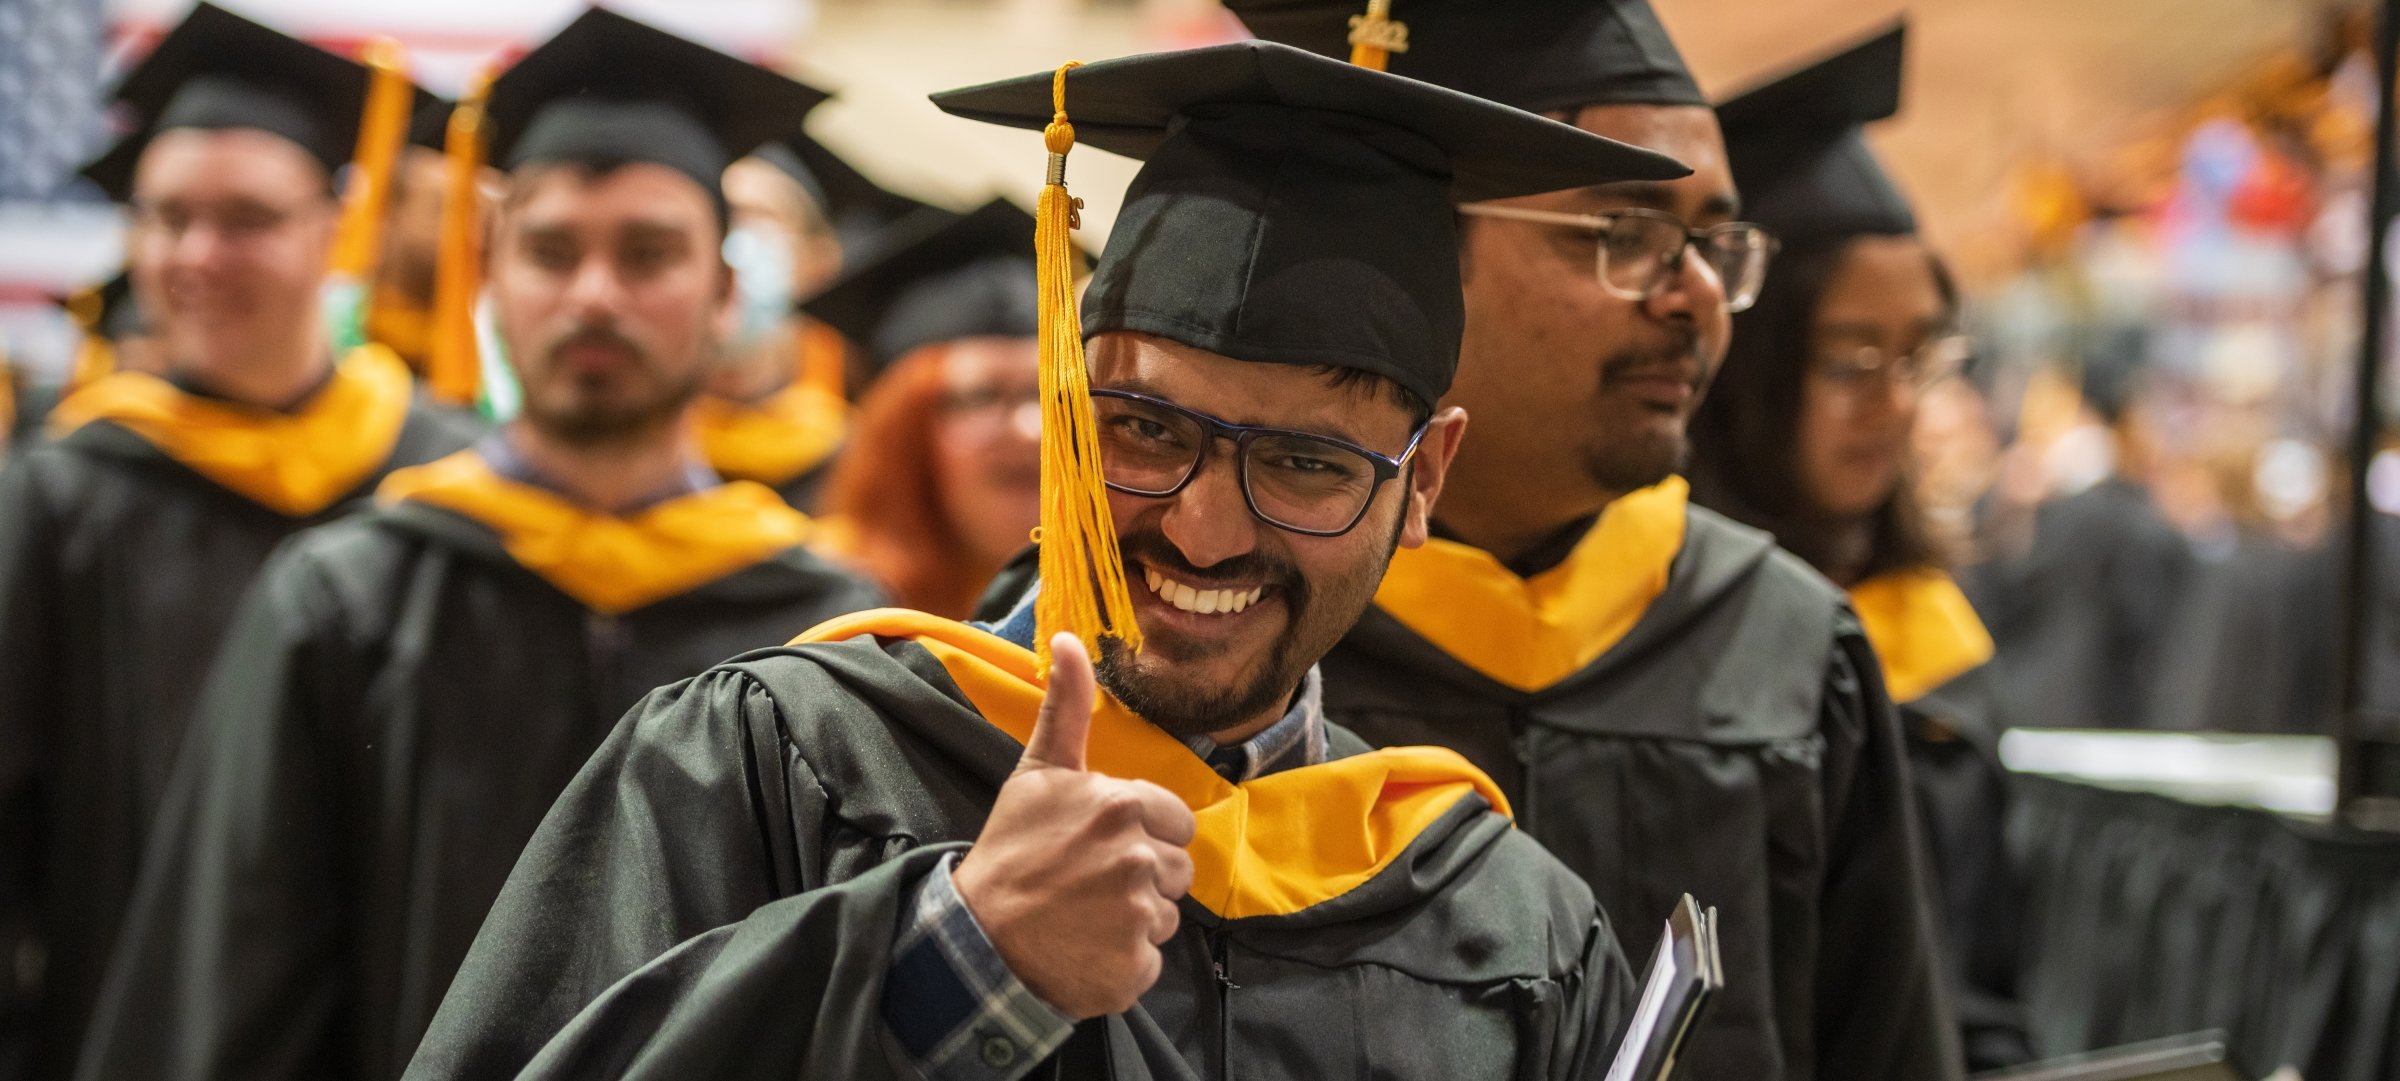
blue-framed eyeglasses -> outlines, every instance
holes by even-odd
[[[1345,535],[1362,520],[1381,484],[1400,475],[1431,424],[1419,426],[1400,455],[1393,458],[1339,439],[1292,430],[1232,424],[1163,400],[1130,391],[1097,388],[1091,392],[1104,481],[1111,489],[1137,496],[1163,498],[1178,494],[1199,472],[1217,439],[1232,440],[1238,481],[1250,510],[1260,519],[1289,532],[1322,537]]]

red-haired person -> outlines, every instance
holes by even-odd
[[[903,607],[963,619],[997,572],[1028,543],[1038,516],[1039,417],[1035,330],[1036,301],[1030,214],[997,199],[963,218],[935,210],[895,227],[899,234],[875,260],[860,267],[803,307],[810,316],[843,331],[870,352],[884,372],[859,399],[847,445],[827,484],[823,500],[828,550],[866,572]]]

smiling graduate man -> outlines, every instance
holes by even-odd
[[[1430,408],[1449,384],[1461,325],[1451,201],[1681,171],[1672,161],[1469,97],[1260,42],[1094,64],[937,96],[954,114],[1047,131],[1054,157],[1038,241],[1045,338],[1043,574],[1034,595],[993,630],[889,610],[836,622],[657,694],[629,717],[564,797],[525,854],[412,1066],[410,1077],[1023,1078],[1056,1056],[1063,1077],[1597,1077],[1627,997],[1622,959],[1588,891],[1513,828],[1489,782],[1453,753],[1425,748],[1373,752],[1322,720],[1313,663],[1362,610],[1394,545],[1418,543],[1466,419]],[[1070,312],[1063,155],[1079,129],[1091,144],[1146,159],[1090,285],[1081,329]],[[1096,685],[1081,639],[1106,633]]]

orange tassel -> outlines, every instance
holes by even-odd
[[[480,357],[474,320],[475,307],[481,291],[482,227],[479,183],[485,155],[483,122],[493,71],[488,68],[478,73],[450,116],[445,143],[445,200],[438,241],[433,321],[426,365],[428,388],[435,399],[456,406],[472,406],[480,391]]]
[[[411,115],[415,89],[405,73],[405,55],[401,45],[389,37],[377,37],[363,45],[361,60],[370,70],[370,80],[331,267],[334,273],[363,284],[371,278],[380,254],[380,239],[393,174]]]
[[[1071,631],[1095,648],[1101,637],[1114,637],[1138,652],[1142,644],[1100,466],[1096,422],[1091,408],[1088,371],[1074,287],[1078,256],[1069,234],[1080,225],[1080,200],[1070,197],[1065,186],[1065,161],[1075,139],[1064,105],[1067,74],[1077,63],[1062,64],[1053,79],[1054,117],[1043,133],[1049,156],[1048,178],[1038,197],[1036,219],[1041,429],[1039,557],[1040,592],[1036,606],[1037,675],[1046,680],[1051,660],[1049,641],[1058,630]]]

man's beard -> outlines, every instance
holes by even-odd
[[[670,424],[701,391],[706,373],[697,365],[679,377],[671,375],[649,388],[650,392],[624,401],[596,400],[596,396],[582,395],[569,404],[554,407],[542,394],[529,393],[524,396],[523,413],[529,424],[551,438],[570,446],[601,447],[637,442],[647,434]],[[557,356],[570,347],[595,344],[623,350],[632,360],[620,378],[639,381],[661,371],[650,352],[619,332],[606,327],[587,327],[564,336],[549,348],[550,373],[560,373],[565,363]],[[552,374],[552,378],[576,379],[575,374]]]
[[[1142,589],[1144,563],[1180,581],[1202,588],[1215,581],[1253,580],[1275,588],[1286,610],[1285,625],[1265,654],[1264,662],[1241,679],[1217,685],[1171,677],[1180,662],[1212,659],[1221,652],[1211,644],[1191,643],[1199,652],[1183,652],[1184,643],[1153,636],[1144,653],[1167,674],[1147,673],[1121,641],[1103,638],[1095,664],[1098,682],[1140,717],[1182,740],[1230,730],[1254,720],[1290,697],[1308,671],[1362,615],[1399,539],[1397,521],[1379,560],[1359,571],[1314,584],[1288,561],[1256,552],[1201,570],[1186,561],[1172,543],[1156,530],[1144,530],[1120,537],[1129,585]]]
[[[1587,478],[1604,492],[1625,493],[1656,485],[1687,466],[1689,455],[1688,427],[1690,411],[1667,426],[1645,424],[1600,431],[1597,440],[1586,448],[1582,463]],[[1619,353],[1606,361],[1601,372],[1604,387],[1628,371],[1676,364],[1695,355],[1697,343],[1687,338],[1666,348],[1650,351]],[[1696,409],[1708,383],[1705,373],[1695,384],[1691,409]]]

